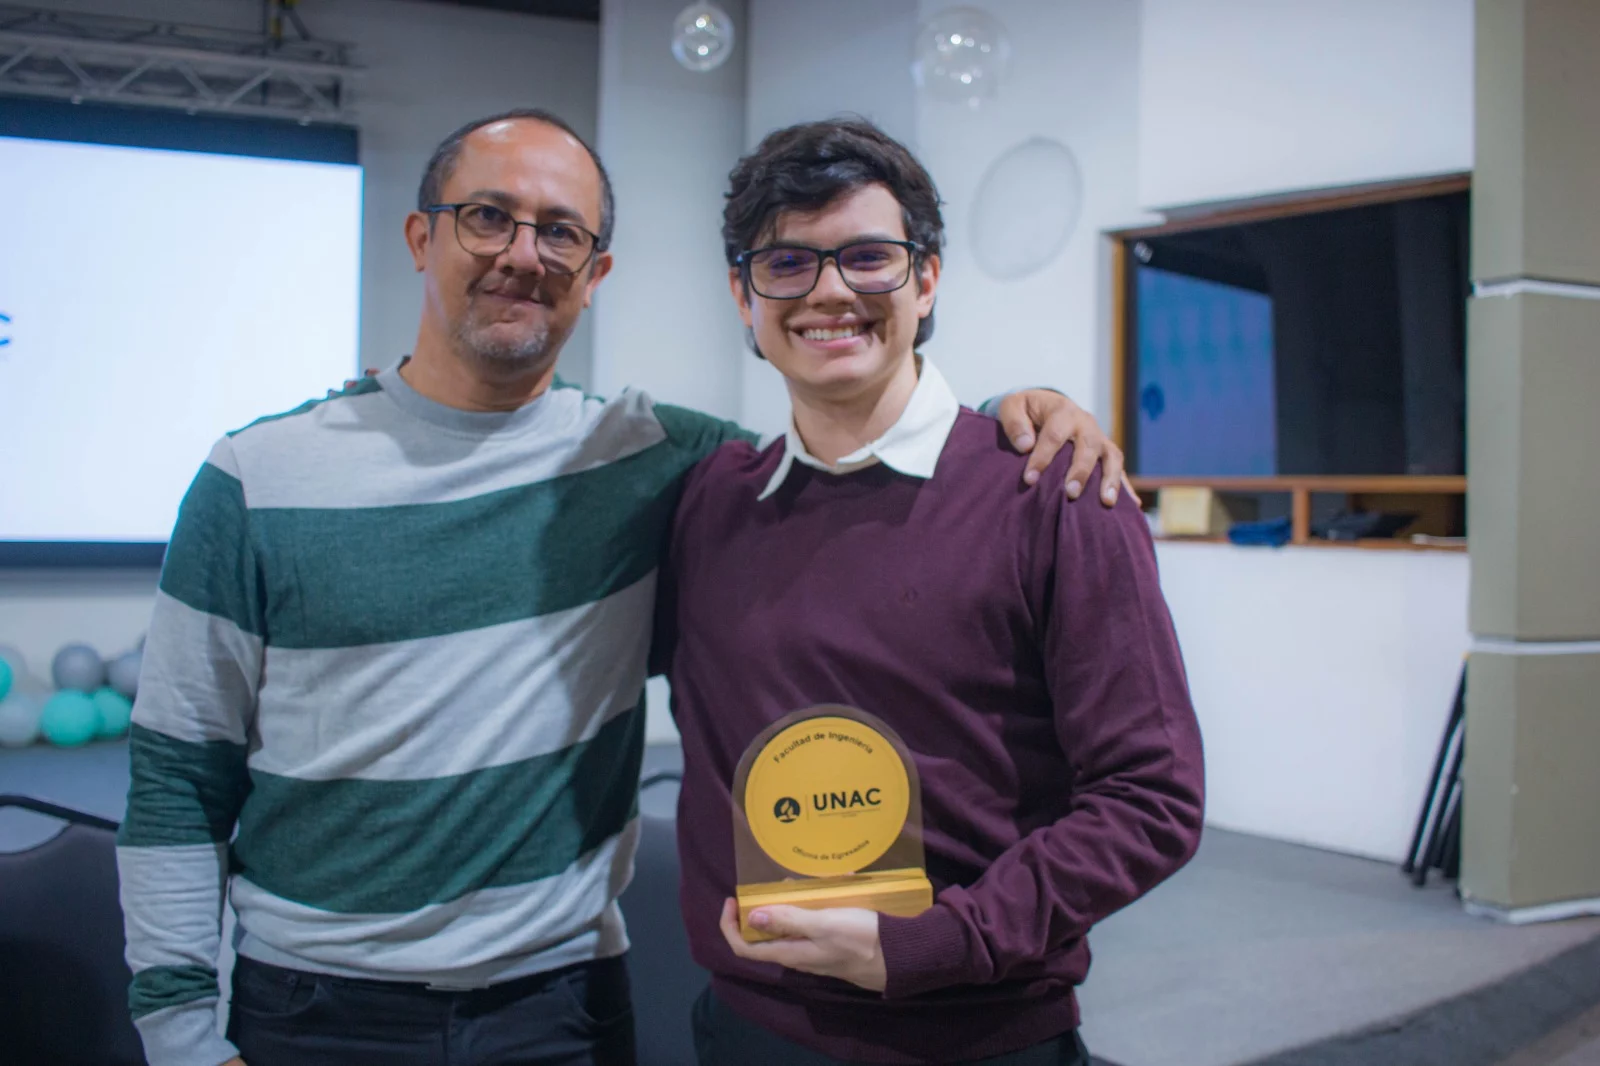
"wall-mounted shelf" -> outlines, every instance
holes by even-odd
[[[1311,533],[1311,497],[1315,494],[1334,494],[1346,496],[1352,506],[1361,498],[1386,496],[1399,497],[1465,497],[1468,485],[1466,476],[1407,476],[1403,475],[1351,476],[1306,475],[1302,476],[1240,477],[1182,477],[1136,476],[1131,478],[1136,491],[1144,495],[1166,488],[1189,487],[1208,488],[1220,493],[1251,495],[1286,493],[1291,497],[1291,544],[1303,546],[1372,548],[1386,550],[1465,551],[1462,544],[1417,543],[1404,539],[1334,541],[1312,538]],[[1166,538],[1174,540],[1226,540],[1219,538]]]
[[[1468,550],[1465,544],[1418,543],[1404,539],[1363,539],[1352,541],[1336,541],[1314,538],[1296,546],[1318,549],[1354,549],[1399,552],[1452,552],[1463,553]],[[1156,536],[1156,541],[1165,543],[1229,544],[1225,536]]]

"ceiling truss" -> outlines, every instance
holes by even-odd
[[[348,85],[359,72],[349,61],[349,45],[110,16],[84,15],[0,3],[0,93],[60,99],[77,103],[90,101],[166,107],[191,113],[215,113],[316,122],[353,122]]]

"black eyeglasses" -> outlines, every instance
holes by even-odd
[[[454,212],[457,241],[468,254],[490,258],[498,256],[513,245],[519,227],[527,226],[534,230],[537,251],[546,268],[559,274],[574,274],[585,266],[597,247],[599,236],[572,222],[532,222],[517,220],[503,208],[486,203],[465,202],[433,205],[423,210],[430,214]]]
[[[795,245],[776,245],[744,252],[735,259],[748,283],[757,294],[769,299],[797,299],[806,296],[816,287],[827,259],[833,259],[845,284],[856,293],[874,295],[888,293],[903,287],[910,279],[915,254],[921,247],[912,241],[871,240],[858,242],[827,250]]]

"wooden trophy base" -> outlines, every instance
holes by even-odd
[[[736,896],[741,934],[747,942],[756,943],[776,938],[749,926],[751,911],[763,906],[781,905],[816,910],[839,908],[861,908],[899,917],[915,917],[933,906],[933,890],[925,872],[917,867],[835,877],[792,880],[737,886]]]

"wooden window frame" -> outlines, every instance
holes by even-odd
[[[1418,179],[1289,194],[1255,200],[1207,205],[1189,210],[1173,211],[1164,223],[1108,232],[1111,294],[1111,430],[1117,445],[1126,449],[1133,397],[1127,377],[1129,365],[1130,246],[1138,240],[1261,221],[1466,192],[1471,191],[1471,173],[1458,173]],[[1317,541],[1310,536],[1311,496],[1316,493],[1341,494],[1352,500],[1360,496],[1467,495],[1468,483],[1466,476],[1379,475],[1375,476],[1173,477],[1131,475],[1130,480],[1140,494],[1156,494],[1161,488],[1194,486],[1235,493],[1290,493],[1292,502],[1291,545],[1399,550],[1464,551],[1464,544],[1415,544],[1407,540]],[[1226,538],[1173,538],[1165,540],[1222,540]]]

